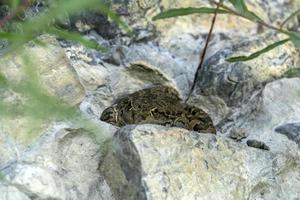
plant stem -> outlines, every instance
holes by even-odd
[[[279,32],[285,34],[289,35],[288,32],[288,31],[276,27],[266,23],[266,22],[260,20],[256,20],[258,21],[255,21],[257,23],[268,28]],[[253,22],[253,20],[250,19],[246,16],[228,7],[223,4],[221,4],[220,7],[230,12],[230,13],[238,16]],[[218,3],[214,2],[214,3],[218,5]]]
[[[208,47],[208,46],[212,33],[215,23],[217,15],[218,10],[223,1],[224,0],[220,0],[218,4],[217,2],[217,7],[214,13],[214,17],[213,15],[211,26],[206,40],[205,46],[200,57],[200,62],[197,68],[196,72],[194,76],[194,78],[191,89],[190,90],[187,99],[184,101],[187,102],[191,95],[194,89],[196,84],[196,80],[204,62],[205,57]]]
[[[280,26],[281,29],[287,22],[293,18],[298,14],[300,14],[300,8],[293,13],[287,18],[284,20]]]

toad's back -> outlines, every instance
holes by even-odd
[[[167,86],[159,86],[138,91],[116,101],[112,106],[105,109],[102,114],[100,119],[117,126],[123,126],[129,124],[142,124],[149,123],[186,128],[187,129],[201,132],[214,133],[216,132],[211,119],[204,111],[198,108],[181,103],[177,91]]]

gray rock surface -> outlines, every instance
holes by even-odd
[[[299,194],[300,181],[296,178],[300,176],[299,152],[295,155],[288,153],[276,153],[259,149],[248,147],[244,144],[237,143],[223,137],[208,134],[204,134],[193,132],[178,128],[168,128],[155,125],[141,125],[137,126],[128,126],[120,129],[116,134],[114,141],[118,146],[116,150],[116,157],[120,162],[122,172],[128,174],[127,180],[138,187],[144,186],[146,199],[153,199],[157,200],[161,199],[184,200],[196,199],[203,200],[208,199],[212,200],[227,199],[241,200],[246,199],[263,199],[267,200],[276,199],[295,199],[299,198]]]
[[[98,166],[103,155],[104,148],[97,144],[95,138],[91,133],[81,129],[75,129],[63,128],[63,126],[56,126],[51,130],[39,139],[35,145],[28,149],[19,159],[9,163],[1,168],[1,173],[5,175],[0,186],[1,193],[0,198],[2,200],[33,199],[53,199],[64,200],[68,199],[81,200],[86,199],[97,200],[95,199],[111,200],[115,199],[103,176],[99,173]]]
[[[14,108],[9,112],[8,116],[1,115],[0,124],[0,165],[12,159],[16,159],[25,149],[29,145],[42,134],[44,129],[52,122],[48,119],[33,119],[29,116],[24,115],[24,110],[20,109],[32,103],[27,91],[18,91],[19,87],[24,87],[23,82],[29,81],[34,78],[29,72],[32,66],[31,70],[37,73],[38,77],[38,81],[44,93],[55,96],[72,106],[78,105],[85,98],[85,92],[78,78],[74,69],[64,52],[55,38],[48,35],[42,35],[39,39],[48,45],[44,47],[32,45],[27,45],[24,51],[17,54],[13,54],[1,57],[0,62],[0,72],[12,83],[18,85],[18,87],[14,89],[6,89],[0,88],[0,100]],[[39,112],[45,113],[50,111],[46,109]],[[31,62],[26,62],[26,57],[30,58]],[[0,111],[2,115],[4,111]]]
[[[275,128],[275,132],[277,132],[287,136],[287,138],[294,141],[300,146],[300,123],[298,122],[294,122],[296,123],[289,123],[281,125]]]
[[[279,37],[273,34],[267,34],[259,37],[244,39],[239,39],[220,41],[220,44],[216,43],[218,47],[223,46],[212,56],[207,58],[197,80],[197,84],[195,89],[195,93],[205,96],[210,95],[214,95],[222,98],[228,106],[236,106],[239,104],[247,102],[255,89],[262,88],[265,82],[268,82],[281,76],[287,69],[295,67],[299,59],[299,53],[292,47],[291,43],[262,55],[257,59],[244,62],[240,62],[230,63],[225,60],[231,57],[242,55],[248,55],[280,39]]]
[[[275,130],[278,126],[295,122],[299,120],[300,112],[300,106],[299,102],[300,98],[299,94],[300,86],[300,78],[290,78],[292,79],[282,78],[284,79],[277,80],[267,84],[261,94],[260,99],[257,103],[257,110],[250,115],[246,117],[238,117],[234,119],[232,123],[236,126],[240,126],[250,133],[247,139],[253,139],[264,142],[268,146],[274,151],[285,152],[290,152],[299,153],[299,149],[296,141],[290,140],[285,135],[276,133]]]
[[[245,138],[250,134],[248,133],[243,129],[241,128],[237,128],[235,127],[230,130],[229,137],[237,141],[240,141]]]

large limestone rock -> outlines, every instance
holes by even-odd
[[[83,129],[74,129],[66,128],[65,125],[57,125],[51,129],[42,137],[37,142],[37,143],[28,150],[18,159],[8,163],[0,169],[3,178],[0,184],[1,200],[22,200],[35,198],[36,199],[52,199],[65,200],[69,199],[78,200],[94,200],[98,199],[109,200],[114,200],[113,195],[103,176],[99,173],[98,166],[102,158],[106,148],[98,144],[95,135]]]
[[[299,198],[300,190],[300,182],[297,178],[300,174],[299,151],[280,153],[275,153],[272,148],[268,151],[249,147],[243,144],[218,136],[193,132],[178,128],[168,128],[155,125],[141,125],[137,126],[128,126],[121,129],[116,133],[114,141],[117,146],[116,151],[116,157],[120,164],[109,170],[115,170],[120,169],[125,175],[130,184],[135,185],[136,191],[144,194],[139,199],[152,199],[158,200],[162,199],[183,200],[197,199],[202,200],[208,200],[230,199],[235,200],[252,199],[295,199]],[[110,179],[116,180],[117,176],[112,176]],[[138,198],[127,198],[123,195],[123,199],[136,199]]]
[[[182,59],[182,58],[173,56],[167,49],[162,49],[153,44],[134,44],[130,46],[122,45],[115,45],[106,55],[102,55],[102,61],[98,64],[92,64],[98,58],[90,54],[88,50],[74,46],[65,49],[71,61],[72,65],[76,71],[80,80],[88,95],[81,105],[82,110],[89,112],[99,118],[103,110],[114,102],[118,98],[123,96],[151,86],[165,84],[177,89],[183,99],[187,95],[196,66],[196,62]],[[84,59],[71,59],[79,56]],[[191,67],[187,67],[190,63],[194,63]]]
[[[4,111],[1,111],[0,132],[0,148],[1,153],[0,164],[10,159],[14,159],[23,151],[25,147],[33,142],[47,127],[50,122],[48,120],[32,118],[23,112],[24,104],[30,104],[29,100],[30,98],[24,89],[20,91],[17,90],[22,87],[24,82],[29,81],[34,78],[29,72],[37,73],[39,79],[36,84],[40,84],[42,92],[46,93],[64,101],[71,106],[75,106],[81,102],[85,95],[84,89],[78,79],[75,71],[71,65],[63,49],[59,45],[54,37],[44,35],[39,38],[47,45],[45,47],[37,46],[32,44],[25,47],[24,51],[19,51],[15,54],[11,54],[0,59],[0,71],[9,81],[17,86],[15,89],[0,88],[0,97],[1,103],[6,103],[17,111],[12,110],[8,111],[7,115],[3,115]],[[35,113],[46,113],[48,108],[41,108]],[[31,103],[38,104],[38,102]]]
[[[247,39],[230,39],[221,41],[212,45],[211,49],[214,53],[207,56],[205,63],[200,71],[196,81],[196,86],[192,96],[189,102],[196,105],[203,104],[209,105],[210,113],[215,113],[215,117],[216,121],[224,119],[226,115],[249,115],[260,104],[255,104],[259,100],[258,98],[266,83],[278,78],[283,77],[284,73],[289,69],[296,68],[300,57],[299,51],[290,43],[285,44],[279,48],[274,49],[260,56],[256,59],[244,62],[240,62],[230,63],[225,60],[231,57],[243,55],[249,55],[281,39],[277,34],[268,33],[263,35]],[[219,49],[216,51],[213,49]]]
[[[215,95],[221,97],[229,107],[247,101],[253,90],[266,82],[269,82],[275,78],[281,77],[288,69],[297,67],[297,63],[299,62],[299,52],[295,49],[291,43],[288,43],[267,53],[262,55],[256,59],[244,62],[240,62],[230,63],[225,60],[231,57],[243,55],[248,55],[259,50],[272,43],[281,39],[281,38],[271,33],[258,37],[246,39],[246,38],[235,40],[226,40],[215,45],[219,47],[222,46],[214,55],[207,58],[203,67],[197,80],[197,86],[195,90],[197,90],[204,95]]]
[[[272,149],[275,151],[284,152],[295,152],[299,153],[299,132],[295,129],[288,129],[288,124],[293,124],[299,122],[300,110],[300,104],[299,102],[300,98],[299,94],[300,88],[300,78],[292,78],[290,79],[284,78],[267,84],[261,95],[260,99],[257,106],[257,110],[248,117],[243,118],[234,118],[235,122],[233,126],[239,126],[245,129],[249,134],[249,139],[256,139],[262,141]],[[283,133],[281,135],[277,132]]]
[[[296,123],[287,123],[279,126],[275,128],[275,132],[277,132],[287,136],[287,138],[293,141],[295,141],[300,147],[300,123],[298,122],[294,122]]]

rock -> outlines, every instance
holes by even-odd
[[[208,1],[198,0],[188,0],[184,1],[176,0],[147,0],[149,1],[141,0],[124,0],[120,1],[116,1],[112,3],[109,0],[110,7],[117,11],[117,13],[123,16],[133,28],[147,28],[152,25],[154,25],[157,32],[159,32],[160,38],[168,38],[171,40],[175,38],[180,38],[183,32],[192,34],[198,36],[199,33],[208,32],[211,21],[211,15],[197,15],[197,14],[162,20],[160,20],[153,22],[151,18],[163,11],[174,8],[199,7],[214,7],[216,6]],[[248,0],[246,2],[250,10],[253,11],[264,19],[267,23],[276,24],[289,16],[293,11],[293,5],[294,1],[288,0],[276,0],[268,2],[264,2],[253,0]],[[215,31],[218,32],[225,32],[236,35],[241,34],[245,35],[252,34],[257,34],[262,28],[251,22],[235,16],[227,15],[219,15],[216,22]],[[168,43],[166,40],[165,45],[173,45],[175,43]],[[226,2],[226,6],[231,4]],[[181,47],[180,43],[177,47]]]
[[[13,54],[0,58],[0,70],[8,81],[19,86],[15,89],[6,89],[0,88],[1,92],[0,97],[1,101],[12,106],[13,109],[9,112],[7,117],[3,117],[1,121],[0,140],[1,148],[1,153],[0,164],[7,161],[12,158],[16,158],[17,155],[23,152],[27,145],[30,145],[36,138],[42,134],[43,130],[47,127],[51,120],[47,120],[37,117],[33,119],[29,116],[24,114],[24,106],[30,99],[25,91],[25,90],[18,91],[18,89],[24,86],[24,82],[34,79],[30,73],[37,73],[39,77],[38,83],[39,82],[43,92],[56,97],[62,100],[69,105],[74,106],[80,103],[85,98],[85,92],[74,70],[65,54],[64,49],[61,48],[55,38],[43,34],[40,38],[46,45],[46,47],[42,47],[33,45],[27,45],[24,51],[17,54]],[[47,108],[41,108],[41,110],[36,110],[36,115],[47,112]],[[26,55],[30,57],[30,61],[27,65],[23,64],[26,62]],[[31,102],[34,104],[39,104],[36,102]],[[29,68],[31,65],[32,69]],[[43,101],[48,101],[44,99]]]
[[[143,187],[143,183],[141,179],[140,162],[138,156],[130,146],[128,150],[124,150],[124,153],[128,155],[122,159],[115,153],[115,150],[108,152],[104,158],[99,166],[99,170],[104,177],[115,198],[125,200],[146,200],[145,190]],[[119,148],[119,144],[114,144],[114,147]],[[123,159],[128,159],[128,162],[122,162]],[[125,168],[129,165],[132,167],[129,169]]]
[[[252,139],[264,142],[268,146],[274,151],[282,152],[283,153],[291,151],[296,153],[300,151],[299,150],[297,143],[284,135],[276,133],[276,128],[282,125],[286,124],[290,124],[298,121],[300,114],[300,107],[299,103],[300,97],[298,93],[300,89],[300,78],[282,78],[284,79],[277,80],[267,84],[264,89],[260,95],[258,95],[260,100],[255,103],[257,109],[249,115],[245,117],[239,117],[235,118],[232,122],[235,126],[240,125],[240,127],[244,128],[247,132],[251,133],[248,137],[249,140],[253,140]],[[286,128],[281,127],[279,130],[283,133],[287,130],[292,130],[290,125],[284,127]]]
[[[287,138],[294,141],[300,146],[300,123],[298,122],[294,123],[292,123],[284,124],[275,128],[275,131],[282,134],[287,136]]]
[[[264,143],[260,141],[254,140],[247,140],[247,142],[246,142],[249,147],[257,148],[259,149],[266,150],[270,150],[270,148]]]
[[[127,126],[119,130],[115,135],[114,142],[117,146],[115,153],[115,158],[120,162],[119,167],[106,168],[107,171],[111,176],[108,182],[112,180],[118,181],[119,174],[108,171],[115,170],[124,175],[130,184],[130,188],[134,188],[146,197],[138,199],[179,199],[183,200],[198,199],[205,200],[230,199],[228,200],[239,199],[291,199],[298,198],[300,182],[296,177],[300,176],[299,153],[295,155],[289,153],[283,154],[270,151],[262,151],[258,149],[248,147],[244,144],[234,142],[223,137],[207,134],[203,134],[195,132],[190,132],[186,130],[177,128],[168,128],[156,125],[141,125],[137,126]],[[124,195],[122,199],[128,199]]]
[[[37,70],[40,80],[42,86],[46,92],[52,95],[57,96],[63,100],[71,105],[75,105],[80,103],[84,97],[84,91],[76,75],[76,71],[72,67],[70,63],[65,54],[64,49],[61,48],[55,38],[48,35],[43,35],[39,38],[48,45],[43,47],[32,45],[33,46],[28,45],[22,53],[17,55],[12,55],[4,57],[0,60],[0,70],[6,77],[9,81],[13,81],[16,83],[20,83],[24,79],[29,78],[24,75],[28,70],[20,68],[25,66],[24,56],[29,56],[32,62],[34,62],[36,69],[32,70]]]
[[[241,128],[232,128],[230,131],[229,137],[235,140],[240,141],[248,136],[247,132],[243,129]]]
[[[98,60],[100,55],[92,55],[91,51],[78,47],[67,47],[67,54],[71,61],[72,65],[75,69],[82,84],[89,95],[85,100],[84,104],[90,106],[85,108],[87,112],[93,114],[99,118],[103,110],[110,105],[117,99],[121,97],[145,88],[152,87],[158,85],[167,85],[176,89],[179,93],[181,98],[184,99],[187,95],[196,65],[190,68],[186,68],[188,61],[173,56],[165,49],[161,49],[153,44],[134,44],[128,47],[124,45],[117,45],[106,55],[102,55],[100,59],[104,59],[98,65],[92,64]]]
[[[57,127],[52,130],[39,139],[39,141],[27,151],[26,151],[18,161],[11,162],[1,168],[1,172],[4,176],[4,181],[0,186],[0,191],[8,190],[8,199],[17,199],[22,197],[24,199],[32,199],[33,197],[37,199],[76,199],[80,200],[87,199],[102,199],[109,200],[114,198],[103,176],[99,173],[98,166],[100,162],[104,148],[99,146],[95,137],[89,132],[82,129],[72,129]],[[18,191],[15,193],[12,191]]]
[[[190,104],[196,105],[200,103],[205,105],[216,104],[218,110],[215,115],[211,114],[215,110],[212,106],[212,111],[206,110],[213,118],[218,119],[216,123],[222,120],[233,120],[247,116],[259,109],[257,105],[260,105],[260,95],[266,84],[271,81],[283,77],[285,72],[289,69],[297,67],[299,60],[299,53],[292,44],[288,44],[283,48],[277,48],[267,53],[262,55],[256,59],[244,62],[240,62],[230,63],[226,61],[229,57],[241,55],[246,55],[261,49],[271,43],[280,39],[275,35],[266,34],[258,36],[252,39],[238,39],[223,41],[214,45],[219,46],[219,50],[213,55],[207,58],[202,68],[196,81],[195,89],[192,96],[189,100]],[[205,103],[202,101],[206,99]]]
[[[84,33],[88,33],[89,31],[94,30],[101,36],[106,39],[112,39],[119,35],[120,30],[119,30],[117,25],[108,21],[108,18],[99,12],[91,11],[93,10],[89,10],[87,11],[83,11],[81,14],[73,16],[70,17],[70,25],[72,30],[76,29],[80,32]]]
[[[262,55],[256,59],[244,62],[240,62],[230,63],[225,60],[233,56],[247,55],[260,49],[280,39],[277,36],[272,34],[265,34],[267,35],[257,37],[250,39],[241,39],[221,42],[215,45],[219,45],[224,47],[222,48],[212,56],[207,58],[198,78],[196,82],[195,93],[205,96],[210,95],[214,95],[223,99],[228,106],[236,106],[239,104],[247,102],[253,93],[254,90],[258,90],[263,87],[264,83],[283,76],[285,71],[291,68],[295,68],[299,59],[299,53],[291,44],[287,44],[282,48],[277,48],[267,53]]]
[[[13,186],[9,186],[5,184],[1,183],[0,184],[0,192],[1,194],[0,199],[3,200],[30,200],[30,197],[29,197],[25,194],[19,190],[15,187]]]

